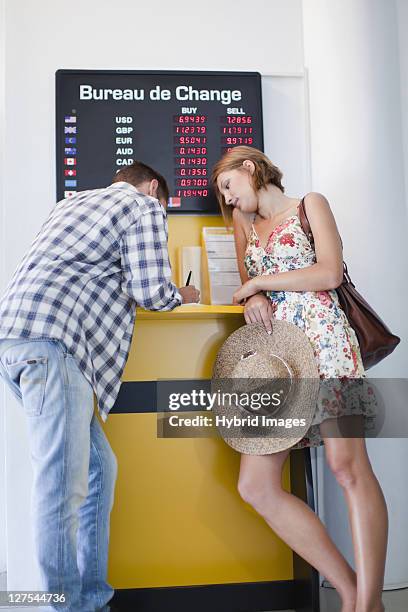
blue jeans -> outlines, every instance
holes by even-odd
[[[117,467],[116,458],[94,412],[93,389],[61,342],[57,340],[39,339],[8,339],[0,339],[0,373],[22,406],[27,420],[30,451],[34,478],[31,503],[35,550],[42,582],[41,589],[50,593],[65,593],[67,600],[66,605],[48,606],[42,609],[90,612],[101,609],[109,610],[107,603],[113,596],[114,590],[107,582],[107,574],[110,512],[113,504]]]

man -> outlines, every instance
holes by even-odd
[[[66,601],[48,609],[91,612],[109,608],[105,605],[113,597],[113,589],[107,582],[109,522],[117,470],[116,459],[94,412],[92,395],[95,391],[100,416],[105,420],[117,397],[132,338],[136,304],[150,310],[171,310],[182,303],[197,302],[200,294],[192,285],[178,289],[172,282],[167,249],[167,223],[165,210],[169,194],[165,179],[157,172],[139,161],[116,174],[113,184],[106,188],[81,192],[56,204],[13,276],[0,302],[0,373],[23,406],[27,419],[30,448],[34,476],[32,510],[36,554],[42,578],[42,589],[50,593],[64,593]]]

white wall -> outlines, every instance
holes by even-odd
[[[186,0],[159,1],[146,3],[123,0],[115,4],[110,0],[72,0],[69,4],[54,0],[41,0],[40,4],[26,0],[3,0],[6,5],[6,96],[5,141],[6,145],[4,215],[7,232],[6,240],[0,246],[0,256],[4,258],[6,279],[10,276],[54,203],[55,186],[54,131],[54,73],[58,68],[132,69],[257,70],[264,74],[279,73],[301,73],[303,66],[301,0],[252,0],[250,4],[241,0],[228,1],[209,0],[201,6]],[[24,419],[14,399],[7,394],[7,472],[10,495],[8,506],[8,588],[34,589],[36,578],[28,543],[30,537],[28,516],[30,479],[30,467],[26,447]]]
[[[6,220],[9,235],[14,236],[17,227],[20,240],[9,245],[6,262],[7,271],[14,269],[34,233],[54,202],[55,187],[54,114],[54,75],[57,68],[134,69],[256,70],[262,73],[301,72],[303,67],[301,8],[301,0],[255,0],[249,5],[243,0],[225,1],[209,0],[199,8],[188,0],[158,1],[152,3],[123,0],[115,4],[110,0],[73,0],[68,5],[60,0],[41,0],[40,4],[26,0],[6,0],[7,55],[6,59],[7,103],[6,142],[7,149]]]
[[[404,0],[398,3],[401,21],[397,23],[397,3],[393,0],[303,0],[305,63],[309,76],[311,133],[312,187],[329,196],[344,242],[346,259],[357,287],[395,332],[401,336],[402,342],[393,355],[371,371],[373,375],[391,377],[406,377],[408,359],[407,342],[408,320],[405,313],[408,294],[406,272],[408,263],[407,234],[408,227],[404,171],[408,180],[407,150],[408,54],[408,3]],[[390,524],[385,579],[385,588],[404,587],[408,582],[407,540],[404,536],[408,530],[405,493],[397,484],[406,482],[407,439],[374,439],[367,442],[368,451],[375,472],[382,486],[389,510]],[[326,464],[323,447],[317,450],[318,510],[332,537],[348,560],[352,563],[352,546],[344,496]],[[394,406],[387,406],[387,414],[392,415]]]
[[[400,64],[400,72],[402,111],[402,135],[404,155],[404,164],[405,184],[407,211],[408,209],[408,4],[407,0],[397,0],[397,11],[399,52]]]
[[[4,204],[4,154],[5,150],[4,143],[5,109],[5,20],[4,18],[5,4],[4,0],[0,0],[0,244],[5,246],[5,225],[3,220]],[[6,571],[6,506],[5,483],[5,417],[4,410],[2,410],[4,403],[4,396],[2,387],[0,384],[0,575]],[[5,264],[2,247],[0,247],[0,292],[4,286],[5,276]]]
[[[405,340],[408,335],[408,318],[404,315],[408,296],[408,285],[405,281],[408,262],[407,239],[407,209],[405,203],[404,164],[403,155],[398,34],[396,0],[303,0],[305,66],[309,73],[311,133],[312,187],[328,196],[336,216],[344,244],[345,258],[356,286],[393,330]],[[403,342],[396,352],[371,372],[389,377],[406,376],[408,359],[407,343]]]

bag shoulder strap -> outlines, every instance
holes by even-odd
[[[304,196],[298,206],[298,212],[299,218],[302,228],[308,239],[313,248],[314,246],[314,239],[313,234],[311,230],[310,224],[308,220],[304,203],[305,196]],[[355,286],[350,277],[348,271],[346,263],[343,260],[343,283],[348,282],[354,287]],[[341,245],[343,248],[343,242],[340,236]]]
[[[298,213],[300,222],[303,230],[312,245],[314,244],[314,240],[309,221],[308,220],[305,208],[304,201],[304,196],[298,206]]]
[[[312,231],[307,216],[305,207],[304,200],[306,196],[304,196],[298,206],[298,213],[300,222],[303,230],[312,246],[314,246],[314,239]],[[343,243],[341,237],[340,238],[341,245],[343,249]]]

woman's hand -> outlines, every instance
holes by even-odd
[[[273,321],[273,310],[271,302],[263,293],[259,293],[252,296],[246,301],[245,306],[244,315],[246,323],[262,323],[269,334],[273,331],[272,319]]]
[[[259,292],[260,290],[256,283],[256,278],[249,280],[243,284],[241,288],[236,291],[233,296],[233,304],[238,305],[244,300]]]

